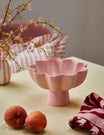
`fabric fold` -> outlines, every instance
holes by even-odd
[[[80,112],[75,116],[71,119],[69,121],[69,126],[73,129],[84,129],[92,132],[93,135],[104,135],[104,99],[99,96],[99,95],[95,93],[91,93],[91,94],[87,96],[80,109]]]

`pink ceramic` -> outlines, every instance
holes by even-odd
[[[1,48],[0,51],[0,85],[5,85],[6,84],[10,81],[11,75],[11,69],[7,60],[1,55],[2,53]]]
[[[83,63],[76,62],[75,60],[69,59],[62,59],[55,58],[48,60],[44,61],[40,60],[41,61],[36,61],[36,63],[28,68],[29,70],[30,75],[35,82],[41,87],[49,90],[48,99],[48,104],[55,106],[64,106],[68,104],[69,104],[69,99],[68,90],[75,87],[79,85],[85,80],[87,73],[87,65]]]
[[[3,59],[4,60],[0,60],[0,85],[4,85],[8,83],[10,81],[11,75],[11,69],[9,65],[8,61]]]

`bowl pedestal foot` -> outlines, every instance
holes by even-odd
[[[56,106],[65,106],[69,104],[70,100],[69,99],[69,95],[68,91],[55,91],[49,90],[48,94],[48,98],[47,101],[49,105]]]

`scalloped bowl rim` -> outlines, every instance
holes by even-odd
[[[45,75],[46,76],[56,78],[54,77],[66,76],[71,77],[75,76],[79,73],[83,72],[87,72],[88,71],[87,64],[82,62],[77,62],[76,60],[70,59],[65,59],[55,58],[51,58],[53,59],[44,60],[37,60],[34,64],[29,66],[28,69],[29,70],[30,70],[36,75]],[[72,61],[76,63],[77,64],[83,64],[83,68],[79,71],[78,72],[71,74],[73,75],[63,74],[51,75],[47,73],[42,73],[44,72],[40,73],[42,72],[39,73],[35,72],[35,68],[32,67],[36,65],[38,61],[40,62],[44,62],[51,61],[51,60],[60,61]]]

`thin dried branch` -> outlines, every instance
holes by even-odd
[[[2,23],[4,23],[6,19],[8,12],[10,5],[10,4],[12,0],[9,0],[9,2],[7,6],[4,18]]]
[[[14,19],[15,21],[16,17],[20,17],[21,12],[22,12],[27,9],[25,8],[27,7],[29,3],[31,3],[32,0],[30,0],[24,4],[23,4],[22,8],[21,6],[19,10],[18,11],[19,6],[18,5],[15,9],[17,10],[16,14],[12,17],[11,21],[9,21],[9,25]]]
[[[21,13],[26,10],[28,10],[27,6],[31,3],[32,0],[27,1],[29,2],[21,3],[14,8],[11,8],[10,5],[12,1],[13,0],[9,0],[8,4],[7,5],[4,17],[5,18],[1,21],[0,19],[0,46],[1,52],[0,56],[2,53],[3,57],[12,59],[16,64],[18,70],[20,71],[21,68],[19,64],[16,60],[17,53],[16,53],[10,49],[13,43],[15,42],[17,44],[25,45],[25,44],[22,38],[21,39],[21,34],[31,25],[33,24],[40,25],[43,27],[47,26],[46,25],[50,27],[52,31],[53,32],[57,32],[61,34],[62,35],[62,39],[66,38],[65,37],[65,35],[54,25],[53,20],[49,21],[48,19],[48,21],[44,21],[44,19],[38,15],[36,17],[33,22],[32,20],[27,22],[25,26],[22,25],[15,30],[16,31],[4,32],[3,30],[4,24],[6,28],[8,26],[13,22],[11,21],[13,21],[17,19],[17,18],[21,19],[22,17],[21,18]],[[48,52],[42,48],[40,47],[43,45],[40,45],[36,44],[35,46],[39,51],[43,51],[46,55],[47,59],[48,57],[49,52]],[[28,40],[27,50],[28,52],[29,44],[33,42],[31,38],[29,39]],[[30,49],[31,51],[31,46]]]

